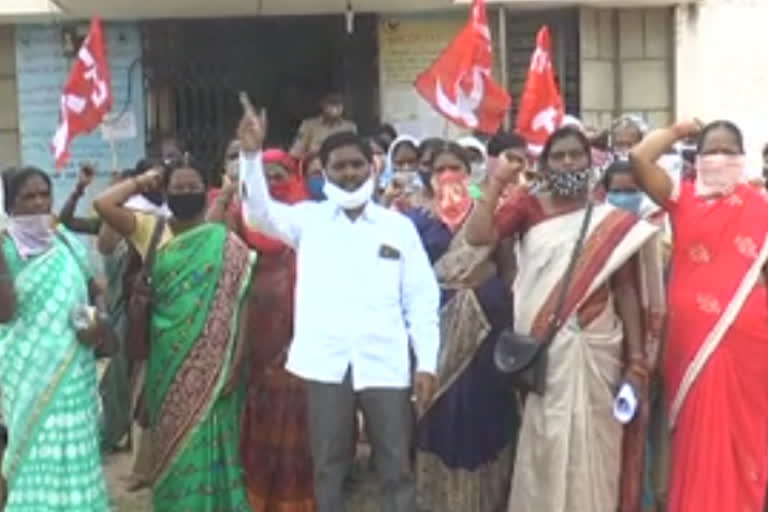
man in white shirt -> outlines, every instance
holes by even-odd
[[[343,481],[352,462],[356,400],[360,405],[366,420],[380,484],[382,512],[415,512],[416,508],[410,453],[413,430],[413,413],[410,388],[413,383],[418,405],[423,407],[435,393],[439,330],[438,323],[439,289],[427,257],[414,226],[406,217],[376,205],[372,200],[374,184],[371,148],[353,133],[332,134],[323,144],[320,153],[326,175],[326,201],[287,205],[271,200],[262,168],[260,152],[264,134],[262,119],[248,110],[238,132],[241,143],[241,181],[244,215],[248,223],[297,249],[297,275],[294,334],[286,369],[307,381],[311,443],[314,469],[317,512],[343,512]],[[410,349],[415,353],[416,370],[412,380]]]

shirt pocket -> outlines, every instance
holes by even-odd
[[[400,302],[400,291],[402,256],[398,259],[383,257],[377,254],[377,259],[375,267],[376,279],[379,285],[379,290],[375,293],[380,294],[380,299],[388,305]]]

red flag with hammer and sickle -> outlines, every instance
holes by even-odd
[[[434,63],[417,78],[415,86],[420,95],[436,110],[456,124],[465,128],[491,134],[497,132],[511,104],[511,99],[505,89],[494,81],[491,75],[492,60],[491,37],[487,19],[485,0],[474,0],[469,20],[462,30]]]
[[[91,21],[89,33],[79,50],[67,81],[64,86],[60,102],[61,114],[60,124],[53,139],[52,146],[57,169],[63,167],[70,156],[68,149],[72,140],[79,135],[93,131],[103,120],[112,107],[111,79],[101,21],[98,17]]]
[[[555,80],[551,58],[551,46],[549,30],[547,26],[543,26],[537,34],[537,45],[532,57],[523,93],[521,97],[516,127],[517,132],[526,139],[532,152],[536,154],[540,153],[548,137],[560,126],[564,113],[564,106],[561,94]]]

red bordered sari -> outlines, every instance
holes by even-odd
[[[768,299],[763,270],[768,257],[768,202],[764,193],[746,185],[741,186],[730,196],[714,201],[696,197],[693,182],[685,181],[667,205],[675,235],[669,289],[670,312],[665,371],[672,435],[672,460],[668,512],[687,512],[762,511],[768,476]]]
[[[651,364],[658,353],[658,330],[651,328],[651,320],[663,317],[660,283],[660,258],[654,239],[657,228],[609,205],[599,205],[595,207],[582,254],[575,268],[570,292],[567,296],[564,309],[567,320],[550,345],[546,395],[526,398],[508,509],[515,512],[560,512],[583,511],[597,512],[636,511],[640,506],[645,436],[641,419],[623,429],[612,412],[615,393],[621,380],[626,357],[622,323],[616,312],[611,283],[613,275],[627,264],[635,264],[646,329],[645,352]],[[515,330],[542,338],[546,332],[560,293],[561,282],[584,217],[584,209],[555,215],[545,215],[537,198],[524,195],[505,204],[497,214],[500,236],[506,236],[514,232],[522,233],[518,248],[518,272],[514,288]]]

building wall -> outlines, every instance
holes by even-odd
[[[0,169],[20,162],[19,139],[18,102],[14,34],[15,30],[13,25],[2,25],[0,29],[0,107],[0,157]]]
[[[581,96],[581,112],[584,123],[597,127],[607,127],[613,118],[623,113],[639,114],[653,126],[665,125],[670,121],[674,109],[673,94],[673,11],[666,8],[632,9],[600,9],[582,8],[580,16]]]
[[[726,118],[735,121],[744,132],[748,155],[752,165],[759,166],[761,149],[768,140],[768,102],[765,95],[768,90],[768,34],[765,23],[768,18],[768,0],[703,0],[697,5],[676,8],[675,18],[676,38],[676,118],[698,117],[704,121]]]
[[[395,125],[401,132],[412,134],[418,137],[431,135],[453,137],[463,133],[461,129],[445,121],[431,106],[418,95],[413,85],[419,74],[430,66],[464,26],[467,20],[467,11],[462,9],[425,14],[406,14],[380,15],[378,27],[379,46],[380,110],[382,119]],[[489,22],[492,34],[495,78],[500,79],[498,18],[495,11],[488,10]]]
[[[461,9],[427,14],[380,15],[378,30],[379,44],[380,110],[382,119],[396,125],[400,131],[418,136],[431,135],[454,137],[463,131],[447,122],[415,92],[413,85],[419,74],[430,66],[463,27],[467,19],[467,9]],[[505,17],[501,15],[499,8],[488,8],[488,17],[492,35],[494,63],[493,72],[495,79],[503,83],[502,62],[502,29],[500,25],[505,19],[506,44],[506,86],[513,98],[510,119],[513,124],[539,28],[546,23],[552,31],[555,66],[562,83],[566,87],[569,104],[574,109],[578,109],[578,52],[573,50],[578,37],[576,9],[518,10],[507,8]]]

